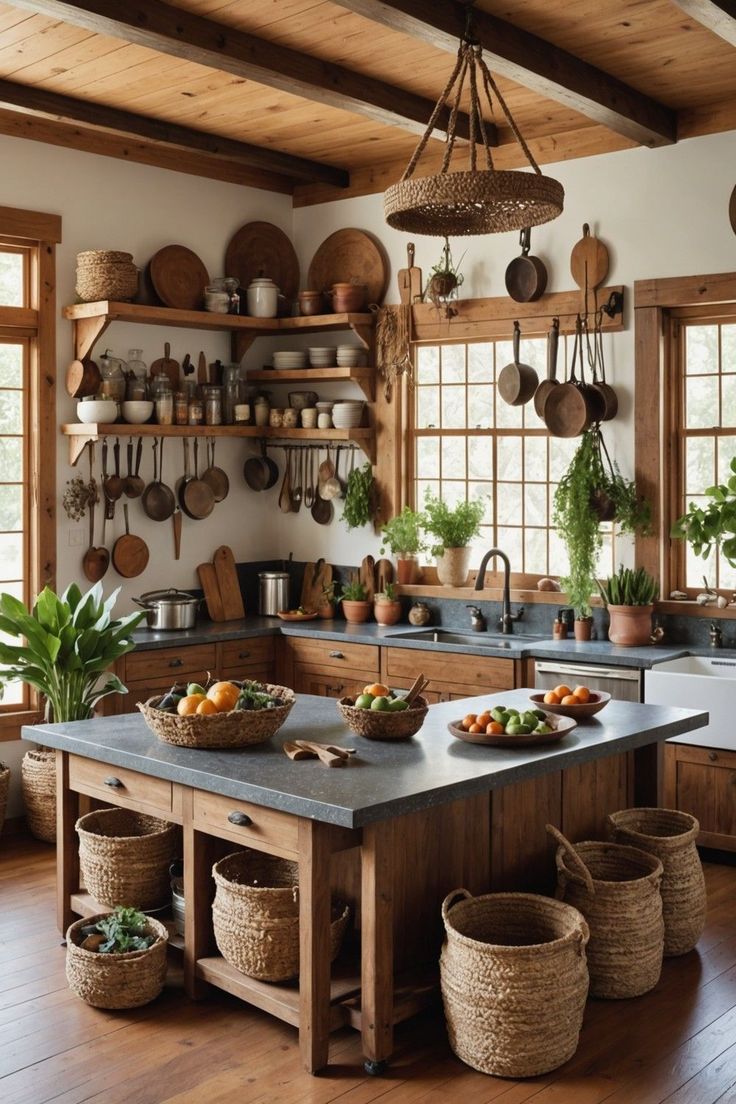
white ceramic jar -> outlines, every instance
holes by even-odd
[[[326,412],[319,412],[317,420],[317,426],[321,429],[327,429],[332,428],[332,419],[330,413]]]
[[[270,318],[277,317],[279,289],[270,278],[260,277],[254,279],[248,287],[246,292],[248,312],[250,316]]]

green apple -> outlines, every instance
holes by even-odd
[[[406,700],[397,698],[390,701],[389,706],[389,711],[396,712],[401,712],[407,710],[409,707]]]
[[[370,709],[374,700],[372,695],[364,693],[358,696],[355,703],[355,707],[362,709]]]
[[[199,695],[206,696],[206,690],[199,684],[194,682],[187,685],[187,695]]]
[[[389,698],[385,696],[377,697],[372,701],[370,708],[375,711],[389,711],[391,707],[391,702]]]

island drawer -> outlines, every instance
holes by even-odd
[[[255,665],[273,664],[275,657],[274,638],[252,638],[224,642],[221,646],[221,668],[228,668],[247,667]]]
[[[358,671],[379,673],[380,667],[380,656],[378,646],[343,642],[291,637],[289,641],[289,647],[294,660],[300,663],[316,665],[320,667],[351,668]]]
[[[181,680],[182,675],[195,674],[199,676],[209,670],[215,673],[216,667],[216,648],[214,644],[209,645],[192,645],[175,648],[158,649],[129,653],[125,659],[125,679],[129,682],[144,682],[150,685],[156,685],[154,681],[164,677],[172,682]]]
[[[298,818],[278,811],[228,797],[201,791],[193,791],[193,821],[195,829],[271,853],[282,854],[292,858],[296,856],[298,849]]]
[[[69,758],[69,784],[71,789],[99,799],[114,805],[118,804],[156,815],[168,816],[172,811],[172,782],[153,777],[131,770],[71,754]]]
[[[386,647],[385,672],[390,677],[414,678],[421,670],[432,682],[477,687],[482,690],[501,689],[511,689],[514,685],[514,664],[512,660],[504,660],[493,657],[477,656],[445,652]]]

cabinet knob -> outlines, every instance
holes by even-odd
[[[104,779],[104,784],[109,787],[114,788],[123,788],[124,784],[120,779],[114,776],[109,776]]]
[[[329,658],[344,659],[345,657],[343,652],[338,650],[328,652]]]
[[[243,651],[239,652],[239,659],[244,659],[249,657],[251,653],[249,652],[251,651],[245,650],[247,651]]]
[[[334,693],[340,694],[344,691],[344,687],[343,683],[338,685],[332,686],[328,685],[326,688],[329,692]]]
[[[708,757],[710,761],[716,761],[718,758],[717,752],[711,751],[708,753]]]
[[[168,667],[173,668],[177,668],[183,666],[184,661],[180,656],[169,661]]]
[[[253,824],[252,818],[243,812],[237,811],[233,811],[228,816],[228,821],[237,826],[248,827]]]

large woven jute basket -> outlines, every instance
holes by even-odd
[[[81,252],[77,256],[76,283],[76,292],[80,299],[89,302],[107,299],[118,300],[130,300],[136,295],[138,288],[138,271],[132,260],[132,254],[123,252],[101,250]]]
[[[208,715],[193,715],[181,717],[174,713],[168,713],[156,708],[162,697],[155,697],[137,704],[149,728],[164,742],[185,747],[210,749],[244,747],[262,743],[272,738],[285,722],[296,701],[295,693],[287,687],[264,683],[265,691],[284,700],[283,705],[261,710],[236,710]]]
[[[442,995],[450,1044],[455,1054],[471,1067],[485,1073],[509,1078],[530,1077],[552,1071],[570,1058],[577,1049],[588,987],[585,947],[589,936],[587,924],[578,911],[560,901],[528,893],[497,893],[474,897],[462,888],[447,896],[441,910],[447,938],[440,957]]]
[[[694,816],[681,811],[659,808],[632,808],[610,814],[607,819],[608,829],[612,839],[620,843],[628,844],[655,855],[663,864],[661,891],[665,931],[664,942],[664,956],[682,955],[693,949],[704,929],[706,918],[706,892],[704,875],[696,844],[700,824]]]
[[[401,712],[379,711],[355,708],[355,697],[344,697],[337,701],[338,709],[349,728],[358,735],[373,740],[386,741],[410,739],[420,730],[427,716],[428,704],[425,698],[419,696],[414,699],[409,708]]]
[[[25,755],[21,764],[21,787],[27,822],[29,828],[34,837],[45,842],[53,843],[56,839],[56,753],[52,750],[40,748],[29,750]]]
[[[85,887],[97,901],[106,906],[126,905],[144,909],[160,907],[170,901],[169,867],[179,847],[179,830],[177,826],[151,816],[120,808],[108,808],[89,813],[77,820],[76,827],[79,838],[79,855],[82,878]]]
[[[217,887],[212,909],[214,933],[218,949],[228,963],[248,976],[271,982],[284,981],[299,976],[299,923],[298,864],[250,849],[246,849],[227,856],[214,865],[212,873]],[[348,923],[349,909],[347,905],[334,902],[332,909],[331,936],[331,960],[337,958]]]
[[[104,918],[107,914],[103,913],[76,921],[67,930],[66,976],[70,989],[84,1001],[94,1007],[109,1009],[124,1009],[142,1006],[155,999],[162,990],[166,975],[166,958],[168,933],[164,924],[147,916],[146,934],[157,936],[154,943],[146,950],[117,954],[104,954],[84,949],[78,945],[85,939],[81,929]]]
[[[557,875],[557,896],[579,910],[589,925],[588,965],[590,974],[590,992],[592,996],[610,999],[630,998],[646,993],[657,984],[661,972],[664,942],[664,928],[660,887],[663,871],[662,864],[656,856],[632,847],[614,843],[588,841],[572,844],[553,826],[547,824],[547,830],[559,843],[556,855]]]
[[[9,790],[10,775],[11,775],[10,769],[4,766],[4,764],[0,763],[0,833],[2,833],[6,814]]]

